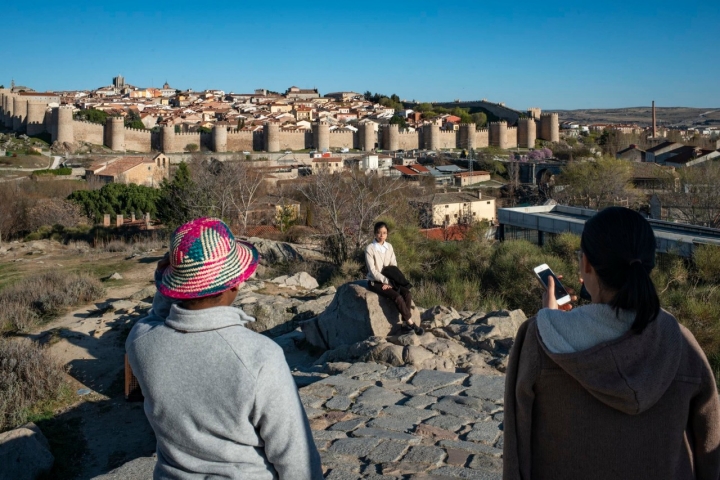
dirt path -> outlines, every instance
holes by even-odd
[[[106,298],[73,311],[46,325],[32,336],[41,342],[49,344],[50,352],[68,366],[73,388],[78,394],[78,403],[55,418],[57,422],[79,430],[79,435],[85,446],[76,445],[82,455],[74,459],[73,478],[88,479],[107,472],[128,461],[141,456],[150,456],[155,450],[154,435],[145,417],[141,402],[129,403],[124,399],[124,341],[134,321],[143,316],[150,305],[138,300],[122,300],[150,285],[154,263],[138,263],[123,273],[123,286],[107,288]],[[89,389],[92,393],[81,395],[83,389]]]

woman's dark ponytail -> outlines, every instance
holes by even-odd
[[[638,213],[626,208],[618,207],[610,207],[600,212],[586,222],[581,239],[581,248],[588,260],[595,270],[603,287],[616,292],[610,304],[618,313],[621,309],[635,311],[636,317],[631,329],[634,333],[640,334],[648,324],[655,320],[661,309],[656,289],[650,277],[650,273],[655,265],[655,253],[656,245],[654,233],[649,223]]]
[[[631,329],[635,333],[641,333],[647,325],[655,319],[659,313],[660,307],[659,299],[654,285],[650,277],[648,269],[640,262],[635,262],[629,265],[625,283],[618,291],[610,304],[617,312],[621,309],[628,310],[632,310],[636,312],[636,317]]]

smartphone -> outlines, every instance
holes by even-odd
[[[570,302],[571,298],[569,294],[547,264],[543,264],[535,268],[534,267],[534,272],[539,280],[546,289],[548,285],[548,277],[553,276],[555,287],[555,295],[558,305],[563,305]]]

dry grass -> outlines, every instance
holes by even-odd
[[[11,341],[0,337],[0,431],[14,428],[26,422],[36,408],[46,402],[53,402],[61,395],[64,382],[64,368],[45,349],[26,339]]]
[[[62,312],[65,308],[90,302],[98,298],[104,293],[104,289],[99,280],[87,274],[71,274],[58,270],[52,270],[44,273],[35,275],[21,280],[14,284],[0,291],[0,331],[9,332],[26,332],[30,330],[41,321],[50,319]]]

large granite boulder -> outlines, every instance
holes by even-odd
[[[324,256],[318,251],[290,243],[276,241],[255,237],[249,237],[246,240],[253,244],[262,257],[262,262],[278,263],[283,263],[293,261],[324,260]]]
[[[351,345],[371,337],[385,337],[398,327],[401,319],[395,303],[368,290],[366,279],[354,282],[345,284],[339,287],[332,301],[325,311],[316,318],[303,323],[302,328],[308,342],[318,347],[326,349],[334,349],[342,345]],[[420,324],[420,315],[416,308],[412,310],[413,320],[416,324]]]
[[[54,462],[54,458],[51,452],[46,438],[35,424],[29,423],[19,428],[0,434],[0,480],[33,480],[50,472]]]
[[[306,272],[300,272],[293,275],[286,275],[274,278],[270,282],[286,286],[303,288],[308,290],[317,289],[319,286],[318,281]]]
[[[472,323],[468,323],[471,319],[466,319],[465,321],[457,320],[443,328],[448,334],[464,343],[466,347],[478,350],[484,350],[498,354],[507,354],[522,323],[527,319],[522,310],[511,311],[503,310],[502,311],[492,312],[478,319],[472,319]]]

